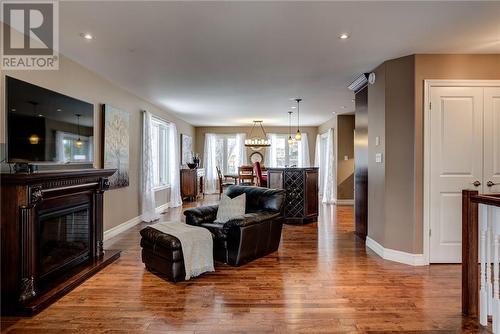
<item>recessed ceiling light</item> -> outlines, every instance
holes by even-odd
[[[59,107],[56,111],[60,112],[61,110]]]
[[[17,110],[14,108],[12,108],[11,111],[14,112]]]
[[[296,109],[297,107],[296,106],[292,106],[291,109]]]
[[[355,102],[355,99],[350,100],[353,102]]]
[[[346,109],[346,106],[342,105],[344,106],[341,106],[342,109]]]
[[[43,117],[43,114],[38,114],[39,117]]]
[[[94,38],[93,35],[92,35],[89,33],[81,33],[80,36],[87,40],[92,40]]]
[[[332,114],[336,114],[335,110],[334,112],[333,110]]]
[[[345,33],[340,34],[338,37],[340,38],[338,39],[342,39],[344,40],[349,38],[350,37],[349,34]]]

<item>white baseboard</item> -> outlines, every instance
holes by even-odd
[[[339,205],[347,205],[351,206],[354,205],[354,199],[337,199],[336,204]]]
[[[103,234],[103,237],[104,241],[108,240],[138,224],[142,221],[141,216],[137,216],[125,222],[105,231]],[[156,213],[161,213],[163,212],[170,207],[170,203],[166,203],[154,209]]]
[[[386,260],[392,261],[409,265],[415,266],[419,266],[428,265],[425,259],[423,254],[414,254],[400,251],[387,248],[385,248],[376,241],[367,236],[366,241],[366,246],[372,250],[381,257]]]
[[[169,207],[170,209],[170,202],[166,203],[156,208],[155,211],[157,213],[162,213],[168,209]]]

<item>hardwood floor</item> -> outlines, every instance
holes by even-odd
[[[85,332],[220,333],[231,332],[259,333],[270,332],[282,333],[309,332],[317,333],[356,332],[374,333],[381,332],[477,332],[481,331],[472,321],[461,316],[460,298],[461,286],[460,265],[436,265],[425,267],[412,267],[382,260],[354,237],[353,208],[348,206],[323,206],[320,211],[320,222],[302,226],[285,225],[279,251],[238,268],[217,264],[216,271],[185,282],[174,284],[146,271],[141,263],[138,231],[146,225],[141,224],[106,242],[106,249],[123,249],[122,257],[51,306],[33,318],[4,317],[1,321],[2,331],[10,333]],[[180,209],[173,209],[164,216],[168,220],[183,218]],[[205,204],[214,202],[217,197],[210,197]]]

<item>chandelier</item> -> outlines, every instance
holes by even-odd
[[[261,121],[255,120],[249,136],[250,138],[249,139],[245,139],[245,146],[251,148],[255,150],[259,150],[262,148],[271,146],[271,142],[270,141],[267,137],[267,135],[262,125],[263,121]],[[255,129],[255,133],[254,135],[254,131]]]

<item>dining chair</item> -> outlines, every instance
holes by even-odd
[[[217,176],[218,174],[219,192],[219,199],[220,199],[225,187],[227,187],[234,184],[233,182],[227,181],[227,180],[223,175],[219,167],[216,166]]]
[[[253,185],[254,183],[254,179],[253,166],[249,165],[251,166],[241,166],[238,168],[239,184],[242,185]]]
[[[254,165],[254,171],[256,178],[256,186],[261,187],[267,187],[267,176],[263,175],[261,165],[260,167],[260,162],[255,162]]]

